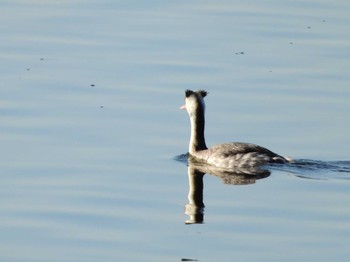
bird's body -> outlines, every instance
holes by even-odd
[[[209,149],[201,150],[190,153],[192,156],[209,164],[222,168],[235,168],[256,166],[265,164],[270,163],[284,163],[288,161],[285,158],[263,147],[254,144],[237,142],[230,142],[212,146]]]
[[[181,109],[186,109],[190,117],[191,125],[191,135],[189,147],[189,153],[191,157],[217,167],[227,169],[241,167],[252,167],[270,163],[285,163],[289,160],[263,147],[254,144],[237,142],[232,142],[215,145],[209,148],[206,146],[204,134],[205,124],[205,104],[203,98],[207,95],[207,91],[201,90],[195,92],[191,90],[187,90],[185,99],[186,103]]]

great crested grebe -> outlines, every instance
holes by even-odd
[[[194,91],[190,90],[185,90],[185,104],[180,109],[186,109],[189,115],[191,124],[191,134],[189,146],[189,152],[190,156],[197,160],[203,161],[205,163],[221,168],[227,169],[239,167],[251,167],[258,166],[270,163],[287,163],[291,161],[287,158],[283,157],[263,147],[254,144],[237,142],[232,142],[215,145],[211,148],[207,148],[204,135],[205,123],[205,105],[204,98],[207,94],[207,92],[203,90]]]

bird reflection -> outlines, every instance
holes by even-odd
[[[203,178],[205,174],[215,175],[223,180],[224,184],[239,185],[243,185],[254,184],[256,180],[265,178],[270,175],[270,171],[257,167],[251,167],[241,168],[226,170],[217,168],[195,160],[190,157],[188,159],[189,192],[188,197],[189,203],[185,207],[185,214],[189,216],[189,219],[184,222],[187,224],[199,224],[203,223],[204,219],[204,207],[205,207],[203,199]]]

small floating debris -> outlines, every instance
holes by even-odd
[[[104,108],[105,107],[101,105],[100,108]]]
[[[44,59],[45,58],[40,58],[40,61],[43,61]]]
[[[30,68],[27,68],[26,71],[30,71]]]
[[[95,84],[92,84],[89,86],[94,87],[95,87]]]
[[[234,54],[239,55],[243,55],[244,53],[242,50],[241,52],[237,52]]]
[[[311,29],[311,26],[308,26],[307,29]]]

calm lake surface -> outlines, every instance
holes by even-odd
[[[4,0],[1,4],[0,16],[1,40],[0,135],[0,260],[5,262],[70,261],[344,261],[350,256],[350,123],[349,119],[350,107],[350,2],[346,0],[257,1],[162,1]],[[194,174],[182,154],[187,153],[190,128],[187,113],[180,110],[186,89],[204,89],[208,91],[206,136],[208,145],[231,141],[251,142],[264,146],[282,155],[294,157],[296,164],[266,167],[270,174],[259,179],[227,176]],[[204,213],[192,201],[194,191],[205,206]]]

